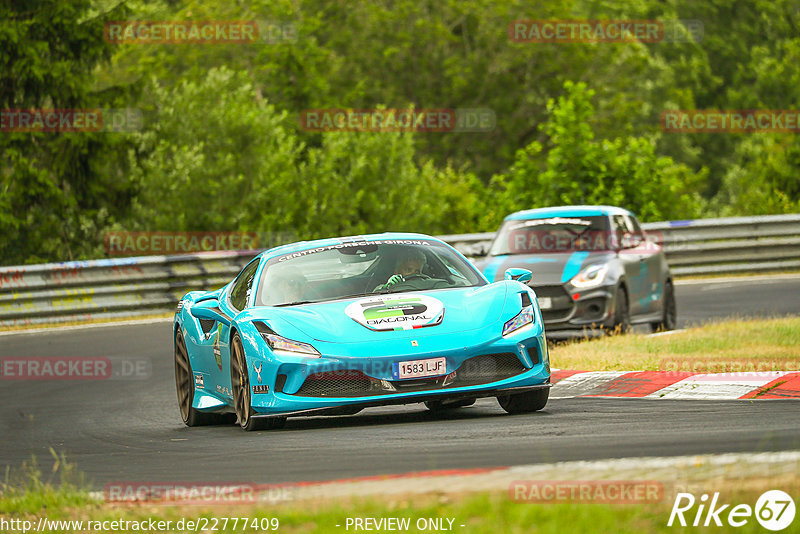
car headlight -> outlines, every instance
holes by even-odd
[[[288,339],[276,334],[264,333],[262,331],[261,335],[273,351],[279,354],[281,353],[293,355],[301,355],[308,357],[319,358],[321,355],[312,345]]]
[[[532,305],[528,307],[524,308],[519,314],[504,324],[502,336],[505,336],[517,331],[524,327],[533,323],[535,319],[535,316]]]
[[[576,288],[589,288],[601,285],[604,281],[609,268],[608,264],[596,264],[588,266],[571,279],[569,283]]]

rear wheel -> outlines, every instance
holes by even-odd
[[[180,414],[183,421],[186,425],[191,427],[196,426],[218,424],[229,424],[234,422],[233,414],[225,414],[203,413],[193,407],[195,388],[194,375],[182,332],[179,328],[175,338],[175,375]]]
[[[471,406],[476,403],[476,399],[464,399],[456,401],[442,401],[438,400],[432,401],[427,401],[423,404],[430,410],[436,412],[440,412]]]
[[[238,332],[233,335],[231,346],[231,377],[232,391],[237,421],[241,428],[248,431],[282,428],[286,421],[286,417],[262,418],[253,418],[254,412],[251,406],[251,393],[246,361],[243,347]]]
[[[675,330],[677,323],[677,309],[673,284],[669,281],[665,284],[662,320],[658,322],[651,323],[651,327],[652,331],[664,331]]]
[[[502,396],[498,396],[497,399],[501,407],[507,412],[511,414],[527,413],[541,410],[546,406],[549,396],[549,388],[545,388],[535,390],[530,392],[512,395]]]

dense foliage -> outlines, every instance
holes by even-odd
[[[156,231],[192,230],[278,232],[303,238],[394,230],[451,233],[492,230],[510,210],[569,203],[605,203],[628,207],[646,220],[800,212],[800,139],[797,134],[665,133],[658,119],[664,109],[800,109],[800,10],[795,0],[691,0],[598,2],[575,0],[396,0],[389,2],[333,2],[329,0],[158,0],[25,0],[0,2],[0,109],[67,108],[135,108],[143,111],[143,125],[137,132],[0,132],[0,249],[3,265],[103,256],[103,234],[109,230]],[[300,113],[311,108],[487,108],[495,111],[496,127],[483,132],[311,132],[300,127]],[[703,34],[655,43],[522,43],[509,40],[508,25],[515,19],[659,19],[678,29],[700,21]],[[255,20],[274,31],[270,42],[197,44],[114,44],[103,37],[106,22],[125,20]]]

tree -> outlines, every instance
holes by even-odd
[[[0,137],[0,253],[5,264],[66,259],[99,254],[100,230],[128,208],[131,193],[123,164],[125,139],[121,134],[93,132],[52,133],[4,131]],[[92,71],[110,56],[110,47],[102,40],[103,21],[122,16],[123,6],[103,13],[92,12],[90,0],[37,0],[0,5],[0,109],[77,109],[111,107],[126,89],[112,86],[101,93],[92,89]]]
[[[704,175],[694,173],[683,164],[675,164],[669,157],[660,157],[655,154],[655,144],[650,138],[630,136],[606,140],[596,140],[592,126],[595,111],[591,102],[594,92],[583,83],[568,82],[564,84],[565,94],[548,103],[549,120],[541,127],[547,138],[547,150],[536,141],[518,152],[515,162],[507,174],[495,176],[494,183],[500,189],[496,195],[507,211],[566,204],[606,204],[617,205],[632,210],[645,220],[692,217],[698,214],[700,200],[694,188]]]

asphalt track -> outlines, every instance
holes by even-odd
[[[170,322],[76,329],[0,336],[0,356],[105,356],[116,362],[138,358],[152,363],[144,378],[73,382],[0,380],[0,469],[15,468],[34,454],[46,464],[50,449],[65,451],[96,487],[112,481],[213,481],[271,483],[324,480],[437,469],[462,469],[588,459],[800,449],[800,401],[696,401],[633,399],[552,399],[543,413],[507,416],[492,398],[480,400],[475,406],[447,416],[434,415],[420,405],[368,409],[354,416],[290,419],[285,429],[247,434],[232,426],[187,429],[180,421],[174,387]],[[695,283],[677,286],[680,323],[686,325],[733,316],[800,315],[800,277],[773,280]]]

